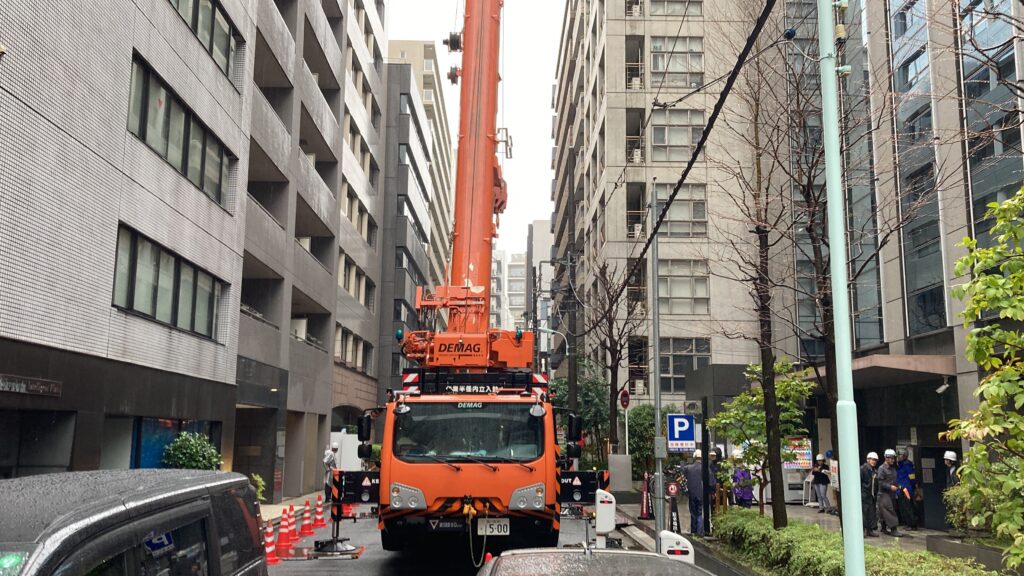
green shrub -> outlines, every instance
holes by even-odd
[[[976,490],[971,490],[969,485],[962,483],[946,490],[943,495],[943,499],[946,506],[946,520],[959,532],[964,533],[981,531],[986,532],[991,532],[993,515],[995,510],[995,505],[989,498],[990,493]]]
[[[250,476],[251,481],[255,491],[257,500],[260,502],[265,502],[264,491],[266,487],[266,484],[261,475],[257,473],[252,473]]]
[[[843,544],[841,534],[825,530],[815,525],[792,520],[789,526],[777,531],[773,529],[771,518],[760,516],[757,512],[748,510],[731,510],[715,517],[716,534],[729,551],[750,564],[757,570],[781,576],[844,576]],[[912,552],[897,548],[883,548],[865,545],[866,573],[872,576],[888,576],[896,573],[902,576],[984,576],[993,574],[971,562],[925,552]]]
[[[212,470],[217,470],[222,462],[219,453],[216,448],[205,435],[199,433],[181,432],[178,437],[165,448],[163,455],[163,463],[166,468]]]

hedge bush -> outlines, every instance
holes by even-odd
[[[217,470],[222,463],[220,455],[216,448],[205,435],[199,433],[181,432],[177,438],[165,447],[163,455],[163,465],[168,468],[186,469]]]
[[[772,519],[747,510],[731,510],[715,518],[715,534],[730,551],[759,571],[782,576],[844,576],[843,543],[840,533],[825,530],[815,525],[791,520],[788,527],[777,531],[772,528]],[[997,573],[985,570],[972,562],[925,552],[909,551],[898,548],[865,546],[866,573],[872,576],[888,576],[896,573],[902,576],[993,576]]]

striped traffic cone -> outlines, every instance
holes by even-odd
[[[282,554],[286,554],[292,547],[292,542],[288,520],[288,513],[286,509],[280,518],[278,535],[276,548],[281,551]]]
[[[347,518],[352,517],[352,511],[350,503],[342,503],[342,517]]]
[[[280,563],[280,559],[276,556],[276,547],[274,541],[274,536],[272,524],[267,521],[265,528],[265,558],[267,565],[276,565]]]
[[[317,502],[315,510],[315,515],[313,524],[313,528],[323,528],[327,527],[324,517],[323,512],[323,501],[322,496],[318,494],[317,498]]]
[[[290,504],[288,511],[289,533],[290,540],[293,544],[297,543],[299,540],[298,530],[296,526],[294,504]]]
[[[302,525],[299,533],[301,537],[315,536],[313,528],[311,515],[310,504],[309,500],[307,499],[304,507]]]

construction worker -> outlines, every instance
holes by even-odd
[[[877,528],[877,511],[876,502],[877,492],[876,473],[875,468],[878,461],[878,455],[874,452],[869,452],[866,456],[866,462],[862,465],[860,470],[862,509],[865,536],[870,537],[878,537],[874,530]]]
[[[338,467],[337,454],[339,447],[338,442],[333,442],[328,450],[325,450],[323,461],[325,469],[324,483],[325,487],[325,501],[331,503],[333,475],[332,473],[333,469]]]
[[[704,526],[703,517],[703,500],[705,493],[703,480],[702,451],[698,449],[693,453],[693,462],[683,467],[682,473],[686,481],[687,486],[691,529],[691,534],[702,535]]]
[[[957,464],[957,454],[953,451],[946,451],[944,454],[944,462],[947,467],[948,471],[946,486],[948,488],[958,485],[960,482],[959,474]]]
[[[913,530],[917,530],[917,520],[914,505],[916,482],[916,472],[914,464],[908,457],[908,449],[901,447],[896,449],[897,457],[897,476],[900,489],[898,497],[898,515],[902,524]]]
[[[878,492],[877,501],[878,511],[883,533],[893,536],[901,536],[897,529],[899,522],[896,512],[896,499],[900,491],[896,466],[896,452],[892,449],[886,449],[884,453],[884,463],[877,469],[876,480]]]
[[[829,466],[823,454],[818,454],[816,458],[815,464],[812,469],[812,486],[817,497],[819,506],[819,513],[827,513],[832,507],[828,495],[828,491],[831,482],[829,476]]]

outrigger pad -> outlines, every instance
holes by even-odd
[[[595,504],[597,492],[599,485],[598,471],[561,471],[560,480],[559,502],[569,504]]]
[[[342,472],[341,502],[351,504],[376,504],[380,502],[380,472],[363,472]]]

